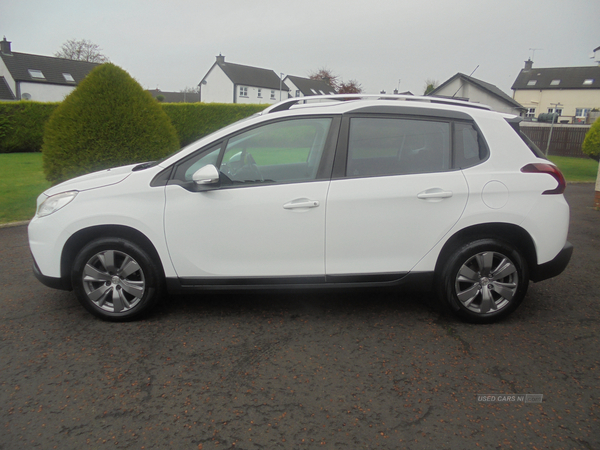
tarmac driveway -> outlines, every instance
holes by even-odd
[[[416,449],[507,448],[600,449],[600,339],[600,212],[592,209],[594,185],[569,185],[566,196],[573,209],[570,241],[576,246],[570,266],[560,277],[532,285],[523,306],[507,320],[493,325],[469,325],[440,314],[430,297],[373,293],[213,294],[198,298],[172,297],[146,320],[123,324],[103,323],[85,312],[71,293],[51,290],[38,283],[32,275],[25,226],[0,229],[0,449],[34,448],[201,449],[401,448]]]

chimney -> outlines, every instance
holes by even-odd
[[[12,54],[11,49],[11,42],[7,41],[5,35],[4,38],[1,42],[0,40],[0,49],[1,53],[8,55],[10,55]]]
[[[216,61],[218,64],[222,64],[225,63],[225,57],[220,54],[216,57]]]
[[[524,70],[527,71],[531,70],[532,69],[533,61],[529,58],[526,62],[525,60],[525,65]]]

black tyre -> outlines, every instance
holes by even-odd
[[[457,248],[444,266],[440,282],[442,301],[446,302],[457,316],[463,320],[474,323],[490,323],[505,317],[512,313],[522,302],[527,291],[529,280],[529,275],[526,261],[515,247],[502,241],[494,239],[479,239]]]
[[[81,249],[75,258],[72,270],[72,281],[73,289],[80,303],[90,312],[100,318],[110,321],[123,321],[135,319],[147,312],[156,304],[162,292],[162,272],[146,251],[136,244],[124,239],[116,238],[101,238],[91,242]]]

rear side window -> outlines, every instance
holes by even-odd
[[[453,167],[461,169],[476,165],[487,157],[487,148],[481,136],[477,131],[472,124],[468,123],[456,122],[454,125],[454,140]]]
[[[423,173],[438,172],[450,169],[450,123],[441,121],[417,120],[401,118],[393,118],[373,117],[371,118],[351,118],[350,125],[346,174],[350,177],[378,176]]]
[[[519,136],[537,158],[547,159],[543,152],[539,148],[520,128],[520,118],[515,120],[507,120],[508,123]]]

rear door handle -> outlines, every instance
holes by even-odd
[[[316,200],[304,199],[298,199],[289,202],[283,205],[284,210],[285,209],[290,209],[311,208],[318,207],[320,204],[320,202]]]
[[[432,199],[441,199],[448,198],[453,196],[453,192],[437,188],[433,188],[435,189],[430,189],[422,192],[417,195],[417,198],[425,200]]]

